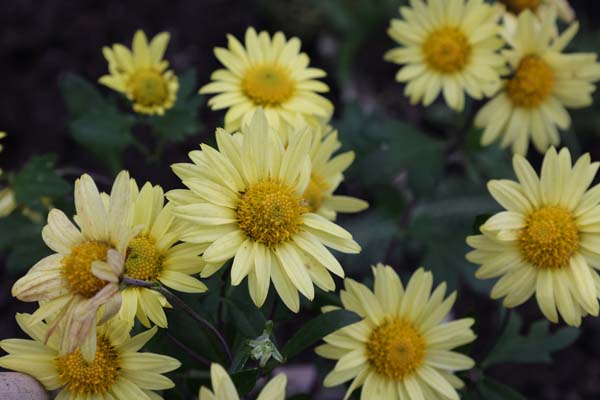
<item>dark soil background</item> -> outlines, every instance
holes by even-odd
[[[226,32],[241,37],[249,25],[270,31],[283,30],[288,36],[297,35],[303,40],[303,48],[311,57],[311,64],[329,71],[326,81],[332,89],[329,95],[340,113],[343,101],[354,100],[367,109],[376,109],[419,126],[423,124],[423,109],[410,107],[402,94],[402,87],[393,81],[396,66],[383,62],[382,55],[392,44],[385,34],[389,19],[397,15],[392,12],[377,20],[349,63],[351,74],[343,79],[336,79],[339,44],[347,38],[337,30],[317,2],[330,0],[261,1],[207,0],[162,1],[156,0],[112,1],[3,0],[0,4],[0,129],[8,132],[0,162],[3,169],[9,170],[21,167],[33,153],[58,153],[58,166],[76,172],[66,178],[72,180],[81,173],[106,174],[103,166],[88,156],[67,134],[67,116],[58,85],[60,78],[71,71],[93,82],[108,70],[100,48],[116,42],[129,44],[136,29],[142,29],[150,36],[162,31],[170,31],[171,39],[166,55],[175,71],[195,68],[200,86],[209,81],[210,74],[219,65],[212,52],[213,47],[226,45]],[[494,369],[493,377],[517,389],[529,399],[552,400],[600,399],[600,319],[585,318],[580,339],[571,347],[556,354],[553,364],[503,366]],[[199,114],[205,128],[183,143],[168,146],[160,164],[147,166],[133,148],[126,153],[125,166],[139,180],[149,179],[168,188],[179,186],[168,165],[186,159],[186,153],[211,136],[217,126],[221,126],[223,113],[210,111],[204,104]],[[476,328],[480,338],[475,347],[475,354],[484,354],[492,345],[499,325],[496,304],[464,287],[455,313],[462,316],[477,308],[480,318]],[[13,301],[9,290],[16,277],[8,274],[0,264],[0,339],[21,336],[14,322],[14,312],[33,310],[30,305]],[[587,50],[599,50],[600,1],[572,0],[587,38]],[[582,146],[597,161],[600,157],[599,136],[590,135]],[[518,310],[527,322],[542,316],[533,301]],[[351,9],[359,0],[336,1]],[[595,126],[596,134],[600,133],[600,126]],[[593,109],[600,110],[596,102]],[[110,90],[101,88],[104,94]]]

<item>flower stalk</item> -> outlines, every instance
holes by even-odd
[[[227,358],[227,362],[231,362],[232,358],[231,351],[226,341],[221,333],[207,320],[201,316],[180,298],[159,283],[157,282],[150,282],[132,278],[124,275],[120,282],[126,286],[131,286],[145,288],[157,291],[165,297],[171,304],[187,313],[194,320],[213,334],[219,342]]]

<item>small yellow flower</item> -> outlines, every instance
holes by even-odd
[[[534,295],[542,312],[551,322],[558,323],[558,313],[569,325],[580,326],[582,316],[589,314],[597,316],[599,312],[600,278],[595,269],[600,259],[600,226],[598,222],[600,214],[600,186],[589,187],[593,180],[600,164],[596,162],[591,163],[589,154],[585,154],[572,166],[570,152],[563,148],[558,155],[552,147],[545,155],[541,173],[539,177],[524,157],[515,154],[512,162],[519,182],[507,180],[494,180],[489,182],[488,188],[493,197],[507,210],[494,215],[481,226],[481,235],[468,237],[467,242],[474,250],[467,254],[467,259],[473,263],[481,265],[475,274],[479,279],[500,278],[492,290],[491,297],[495,299],[504,297],[504,307],[516,307]]]
[[[263,108],[270,125],[278,129],[281,120],[292,124],[298,113],[309,119],[329,119],[334,109],[330,101],[318,94],[329,91],[329,86],[315,79],[327,76],[323,70],[309,67],[309,57],[304,53],[300,53],[301,41],[295,37],[287,40],[280,31],[271,36],[265,31],[258,33],[251,27],[246,30],[245,47],[232,35],[228,35],[228,49],[215,47],[215,55],[225,67],[214,72],[211,77],[213,81],[200,89],[201,94],[219,94],[210,99],[208,103],[213,110],[228,109],[225,118],[225,129],[232,131],[239,130],[243,124],[248,124],[257,108]]]
[[[1,367],[31,375],[41,382],[47,390],[59,390],[56,400],[114,399],[119,400],[150,400],[163,399],[153,390],[164,390],[174,387],[174,383],[163,374],[179,368],[180,362],[173,358],[157,354],[137,352],[156,334],[157,327],[130,338],[129,328],[126,322],[113,319],[104,325],[99,326],[94,336],[95,352],[90,362],[84,359],[79,349],[66,354],[61,353],[55,336],[46,341],[50,327],[43,323],[36,322],[34,317],[28,314],[17,314],[16,318],[19,325],[33,340],[17,339],[7,339],[0,342],[0,347],[9,354],[0,358]]]
[[[508,13],[512,16],[518,16],[522,11],[529,10],[535,13],[543,19],[546,16],[551,13],[551,8],[556,8],[558,14],[563,21],[570,24],[575,18],[575,13],[568,0],[498,0],[506,6]]]
[[[212,391],[205,387],[201,387],[199,393],[199,400],[238,400],[240,399],[236,389],[231,379],[223,367],[218,364],[212,364],[210,369],[211,377]],[[285,400],[285,390],[287,379],[284,374],[279,374],[265,385],[256,400]]]
[[[5,217],[11,214],[17,207],[14,191],[9,187],[0,190],[0,218]]]
[[[552,145],[557,145],[561,142],[558,129],[567,129],[572,123],[566,108],[583,108],[592,104],[592,94],[596,89],[594,83],[600,79],[600,64],[596,62],[597,55],[593,53],[582,53],[564,54],[563,51],[578,31],[578,24],[574,23],[558,37],[552,33],[556,30],[556,15],[554,8],[551,14],[540,23],[528,9],[519,15],[516,29],[513,34],[507,34],[506,38],[511,48],[502,52],[513,71],[504,83],[501,91],[480,110],[475,119],[475,125],[484,130],[481,140],[482,145],[488,145],[499,139],[501,147],[511,146],[514,153],[525,155],[531,140],[538,151],[543,153]]]
[[[112,189],[110,207],[105,204],[92,178],[85,174],[75,182],[75,206],[77,214],[74,218],[80,229],[75,226],[62,211],[53,208],[48,215],[48,223],[42,230],[43,241],[56,253],[41,260],[13,285],[12,294],[20,300],[28,302],[39,301],[41,306],[33,315],[33,322],[39,322],[52,316],[54,321],[48,334],[58,331],[61,335],[58,346],[60,354],[67,354],[83,344],[82,353],[88,360],[94,353],[93,341],[87,339],[96,335],[96,318],[107,319],[117,313],[120,307],[119,280],[124,268],[124,256],[129,240],[134,234],[127,223],[130,205],[130,189],[128,172],[122,171],[117,177]]]
[[[400,13],[404,19],[393,19],[387,33],[402,46],[389,51],[385,55],[385,60],[405,66],[395,75],[398,82],[406,82],[405,95],[409,96],[412,104],[422,103],[428,107],[442,92],[448,106],[459,111],[464,108],[465,93],[476,99],[490,96],[498,89],[500,82],[500,74],[506,61],[496,52],[504,45],[499,36],[500,30],[497,22],[500,16],[500,9],[486,4],[481,0],[413,0],[410,7],[400,7]]]
[[[199,293],[208,290],[204,284],[190,275],[200,273],[205,264],[200,255],[208,247],[189,243],[178,243],[180,236],[172,209],[172,204],[164,205],[163,188],[146,183],[139,191],[136,181],[131,179],[131,187],[133,198],[132,227],[142,227],[141,231],[129,242],[124,268],[124,274],[131,278],[152,282],[159,282],[170,288],[189,293]],[[145,327],[150,327],[150,321],[162,328],[167,327],[167,319],[162,307],[168,306],[165,297],[153,290],[139,287],[127,287],[122,292],[122,305],[118,316],[133,324],[136,315]]]
[[[136,112],[144,114],[155,114],[162,115],[174,105],[179,87],[177,76],[168,68],[169,64],[163,57],[170,37],[169,33],[163,32],[155,36],[149,44],[144,31],[138,30],[134,36],[131,50],[120,44],[115,44],[111,47],[103,47],[103,54],[109,64],[109,75],[105,75],[100,78],[99,82],[112,89],[126,95],[133,103],[133,108]]]
[[[396,272],[390,267],[379,264],[373,268],[374,278],[374,291],[351,279],[345,279],[345,288],[340,295],[344,308],[354,312],[363,317],[362,321],[343,328],[325,337],[326,344],[320,346],[315,350],[320,356],[337,361],[334,369],[325,377],[324,386],[331,387],[353,380],[344,399],[348,399],[354,390],[362,386],[361,400],[383,399],[388,400],[423,399],[431,400],[460,399],[456,389],[463,387],[463,381],[454,375],[455,371],[468,370],[474,366],[473,359],[452,350],[473,341],[476,337],[470,328],[474,322],[470,317],[450,322],[444,322],[456,299],[456,292],[444,299],[447,285],[443,282],[432,293],[433,279],[432,274],[420,268],[413,274],[405,288]]]
[[[311,301],[314,297],[314,284],[326,291],[334,290],[335,284],[329,272],[344,277],[344,271],[340,264],[325,246],[347,253],[356,253],[361,250],[350,233],[319,215],[311,212],[302,196],[310,181],[311,164],[309,155],[311,138],[309,133],[295,135],[286,148],[283,144],[278,133],[270,128],[263,111],[259,108],[248,126],[242,127],[242,133],[233,135],[222,129],[216,132],[218,150],[202,143],[200,151],[193,151],[189,154],[194,164],[175,164],[172,168],[189,190],[175,190],[167,193],[167,198],[174,203],[174,214],[187,223],[188,227],[182,237],[183,242],[209,244],[203,254],[206,265],[201,273],[202,277],[210,276],[227,261],[233,258],[231,273],[232,285],[239,285],[244,278],[248,277],[250,295],[258,308],[264,303],[272,280],[278,294],[290,309],[297,312],[300,306],[298,291]]]

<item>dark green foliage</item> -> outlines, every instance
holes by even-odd
[[[30,208],[38,212],[44,212],[47,208],[47,203],[53,199],[61,199],[69,193],[71,189],[71,185],[67,182],[54,170],[56,162],[56,156],[52,154],[33,156],[15,176],[12,187],[15,192],[16,201],[19,205]]]
[[[148,121],[153,130],[160,139],[169,142],[181,142],[187,137],[196,133],[202,129],[202,125],[198,118],[198,112],[199,108],[202,103],[202,97],[197,94],[197,86],[195,70],[191,69],[182,74],[179,79],[179,89],[176,102],[172,109],[167,110],[163,116],[151,116]]]
[[[131,129],[136,121],[134,116],[120,112],[115,104],[109,100],[104,98],[92,84],[78,76],[70,74],[64,77],[61,82],[61,89],[66,105],[71,117],[69,125],[69,131],[72,137],[83,147],[111,168],[114,172],[120,169],[122,152],[132,143]]]
[[[518,314],[514,312],[510,312],[508,322],[504,330],[495,345],[481,365],[484,368],[501,363],[548,363],[552,361],[551,354],[568,347],[578,339],[580,332],[578,329],[571,327],[563,327],[551,333],[549,330],[549,322],[545,319],[534,322],[531,326],[527,334],[522,334],[521,331],[523,323]]]
[[[335,310],[318,316],[301,327],[291,339],[286,344],[281,351],[284,356],[289,359],[299,354],[299,353],[312,346],[324,337],[333,332],[346,326],[361,321],[360,317],[354,313],[346,310]]]

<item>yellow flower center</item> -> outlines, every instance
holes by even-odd
[[[295,89],[295,84],[287,70],[277,65],[260,65],[249,68],[246,72],[241,84],[243,92],[254,104],[265,107],[275,107],[280,105],[290,99],[294,93]]]
[[[59,379],[73,395],[81,396],[106,393],[118,379],[120,368],[119,355],[117,351],[111,344],[107,337],[99,335],[97,339],[97,346],[94,360],[90,362],[85,361],[82,356],[79,349],[68,355],[56,358],[56,363]]]
[[[162,74],[156,71],[149,69],[137,71],[132,77],[131,80],[132,95],[135,102],[145,106],[152,106],[164,104],[168,97],[168,82]]]
[[[506,90],[509,98],[515,106],[527,108],[534,108],[538,106],[551,95],[554,85],[554,73],[551,67],[542,59],[535,55],[530,55],[523,58],[513,76],[506,84]]]
[[[540,0],[499,0],[506,5],[511,12],[518,15],[521,12],[527,9],[534,11],[537,9],[540,4]]]
[[[292,188],[276,179],[267,178],[252,185],[241,196],[236,211],[238,223],[241,230],[249,237],[268,246],[273,246],[288,240],[299,231],[302,221],[301,216],[308,211],[303,199],[294,193]]]
[[[419,331],[408,321],[400,319],[387,320],[373,330],[366,346],[367,356],[370,364],[379,375],[397,381],[402,380],[411,375],[423,364],[426,348],[426,344],[425,340]]]
[[[127,257],[125,263],[125,271],[126,275],[132,278],[149,281],[153,281],[157,279],[162,270],[163,264],[163,257],[156,248],[154,240],[146,236],[140,236],[131,240],[127,251]]]
[[[93,275],[91,271],[91,266],[94,261],[106,261],[108,250],[112,247],[107,244],[102,242],[90,241],[75,246],[71,249],[71,253],[62,259],[62,273],[73,291],[86,297],[91,297],[104,287],[106,282]]]
[[[574,217],[571,212],[558,206],[545,206],[530,213],[526,218],[526,225],[519,236],[519,246],[524,259],[534,266],[541,269],[548,268],[562,268],[568,266],[571,258],[579,249],[579,232]]]
[[[312,212],[319,210],[325,197],[326,192],[330,187],[323,177],[317,173],[313,171],[311,174],[311,178],[309,184],[306,189],[303,196],[307,202],[309,211]]]
[[[451,74],[462,71],[468,62],[471,51],[471,47],[466,36],[459,28],[453,27],[446,27],[431,32],[423,44],[423,51],[426,63],[433,69],[444,74]]]

